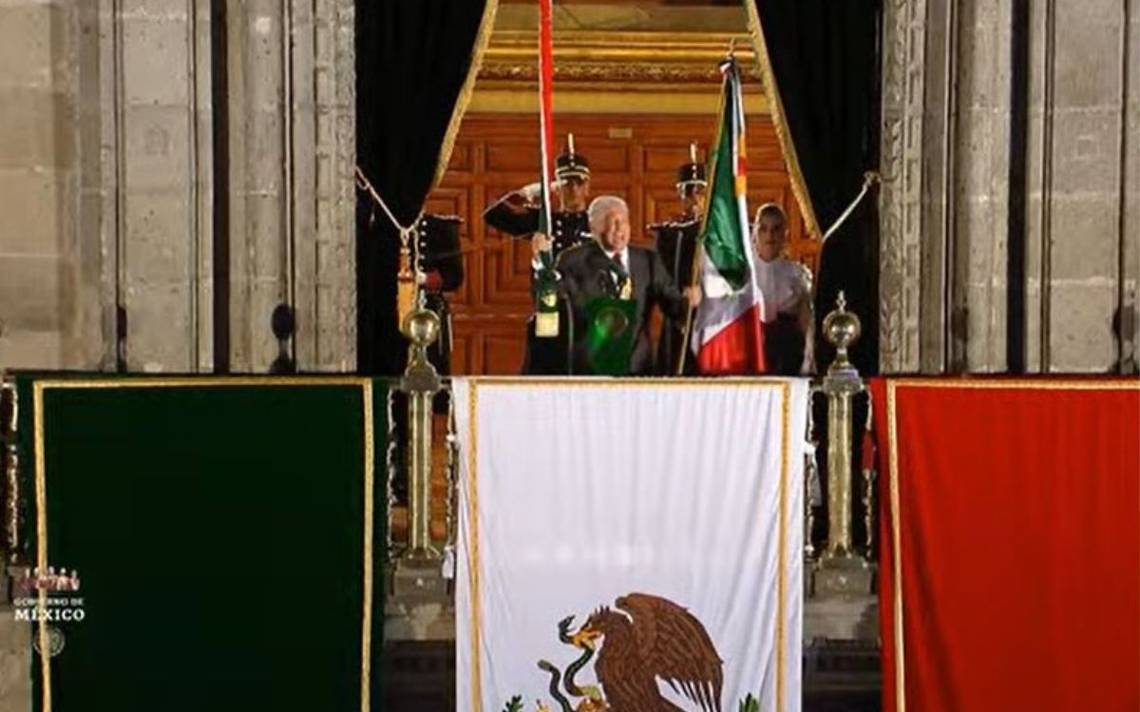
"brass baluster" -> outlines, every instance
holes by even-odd
[[[814,495],[819,484],[818,480],[819,476],[817,460],[818,442],[816,435],[812,403],[815,394],[820,391],[813,385],[809,394],[809,400],[807,410],[807,425],[805,455],[804,502],[805,529],[804,534],[804,551],[805,561],[810,562],[814,561],[816,553],[812,536],[814,528]]]
[[[840,291],[836,309],[829,313],[823,323],[823,332],[828,341],[836,346],[837,353],[823,380],[822,390],[828,399],[828,542],[820,560],[816,584],[816,591],[849,594],[865,594],[870,592],[871,570],[863,557],[856,554],[852,541],[853,510],[852,506],[853,472],[852,461],[853,397],[864,390],[864,383],[848,357],[848,347],[859,338],[861,327],[858,317],[846,309],[845,295]]]
[[[395,541],[392,524],[393,513],[397,504],[397,498],[395,492],[395,482],[398,472],[397,454],[398,450],[397,444],[398,435],[395,416],[395,403],[396,389],[389,389],[387,395],[387,444],[385,461],[386,467],[386,477],[387,519],[388,523],[387,538],[387,548],[389,561],[395,560],[402,546]]]
[[[432,438],[432,398],[440,387],[440,378],[427,357],[427,347],[439,337],[440,319],[434,312],[420,307],[404,320],[403,332],[411,342],[409,349],[409,360],[401,385],[408,398],[409,430],[409,534],[408,547],[403,559],[422,562],[439,560],[441,552],[432,545],[430,534],[430,482]]]
[[[864,447],[873,448],[871,453],[863,453],[864,461],[871,466],[862,468],[865,535],[864,557],[870,560],[874,560],[874,541],[875,481],[878,475],[875,465],[874,440],[869,437],[864,437]],[[865,428],[866,434],[871,434],[873,427],[872,421],[873,415],[872,403],[868,397],[868,413]]]

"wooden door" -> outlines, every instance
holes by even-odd
[[[426,202],[427,212],[458,215],[464,220],[461,230],[465,264],[465,283],[452,297],[454,337],[453,374],[517,374],[523,359],[525,322],[531,311],[529,242],[508,237],[485,225],[481,218],[484,208],[505,193],[537,179],[537,118],[528,114],[470,114],[464,119],[445,178]],[[669,219],[681,209],[674,185],[676,168],[688,159],[689,141],[699,141],[702,159],[716,133],[714,117],[579,114],[555,117],[560,148],[567,132],[574,132],[576,149],[591,161],[592,195],[616,194],[629,203],[635,244],[652,244],[644,225]],[[751,211],[768,200],[782,205],[789,216],[789,252],[814,270],[819,244],[805,237],[771,120],[766,116],[756,116],[748,123],[748,197]]]

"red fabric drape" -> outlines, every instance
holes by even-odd
[[[990,710],[1135,712],[1140,709],[1140,381],[939,381],[875,379],[872,384],[882,477],[880,610],[883,641],[884,711],[963,712]],[[896,628],[900,603],[902,616],[901,656]],[[897,487],[898,512],[892,506],[892,487]],[[902,696],[897,685],[902,660]]]

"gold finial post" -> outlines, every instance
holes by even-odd
[[[409,489],[409,540],[404,559],[414,562],[432,561],[440,559],[440,552],[432,545],[430,537],[430,484],[432,437],[432,403],[434,395],[440,388],[440,379],[434,367],[427,358],[427,348],[438,338],[441,324],[438,314],[421,307],[409,314],[402,325],[402,331],[410,341],[408,363],[400,388],[407,393],[410,440],[408,444],[410,468],[408,473]]]
[[[852,399],[865,390],[863,380],[848,358],[848,348],[859,338],[861,327],[857,314],[847,311],[846,295],[840,291],[835,308],[823,321],[823,336],[838,349],[835,359],[828,369],[821,388],[828,401],[828,443],[827,447],[828,505],[828,541],[820,561],[816,579],[816,591],[840,594],[869,594],[872,575],[866,559],[856,554],[852,539],[853,512],[852,447],[853,416]]]

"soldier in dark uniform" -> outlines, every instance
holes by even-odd
[[[424,290],[426,307],[438,315],[441,323],[440,335],[428,350],[429,360],[441,375],[450,374],[450,362],[452,346],[451,312],[445,293],[457,290],[462,284],[464,275],[459,233],[459,227],[463,221],[457,216],[446,216],[427,214],[422,217],[417,225],[416,242],[414,254],[416,262],[415,271],[419,285]]]
[[[557,189],[560,207],[552,213],[552,235],[539,237],[533,247],[534,255],[549,246],[553,251],[554,261],[564,249],[590,240],[587,210],[590,192],[590,168],[585,156],[575,152],[572,133],[568,142],[568,151],[557,157],[556,166]],[[530,238],[538,231],[540,218],[540,185],[536,183],[507,194],[486,209],[483,217],[489,225],[504,233],[521,238]]]
[[[568,136],[568,149],[555,160],[559,209],[552,212],[552,235],[537,233],[540,223],[540,186],[536,183],[503,196],[484,212],[484,218],[488,225],[510,235],[531,240],[532,254],[532,278],[541,270],[540,252],[551,251],[552,265],[566,249],[591,242],[587,208],[590,191],[590,171],[587,157],[575,151],[573,134]],[[558,335],[553,337],[536,336],[534,316],[528,321],[526,355],[522,370],[523,374],[565,374],[570,372],[571,321],[567,310],[562,308]]]
[[[707,183],[705,166],[696,161],[696,149],[693,143],[690,153],[691,160],[678,168],[676,185],[682,204],[682,212],[667,222],[650,225],[649,229],[654,235],[656,247],[674,283],[683,288],[691,284],[694,257],[705,206]],[[663,327],[656,357],[656,372],[662,375],[676,375],[681,351],[685,347],[684,340],[685,316],[680,319],[667,319]],[[687,376],[696,373],[695,360],[690,353],[686,358],[684,372]]]

